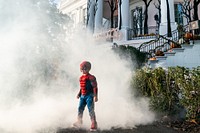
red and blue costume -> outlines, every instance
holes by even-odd
[[[84,110],[86,105],[87,105],[88,109],[92,124],[91,125],[91,130],[95,130],[97,129],[96,114],[95,116],[94,106],[94,102],[97,102],[98,100],[97,96],[98,92],[96,77],[95,76],[90,74],[89,72],[91,68],[91,66],[90,62],[86,61],[85,61],[80,64],[80,69],[83,74],[80,78],[79,80],[80,84],[80,90],[77,96],[77,98],[80,98],[80,100],[78,108],[78,121],[73,124],[75,127],[79,127],[82,123],[82,119]]]
[[[98,92],[97,85],[97,84],[95,76],[92,75],[88,73],[89,74],[83,75],[81,76],[79,80],[80,82],[80,91],[78,95],[80,96],[83,95],[91,94],[91,93],[95,96],[97,96],[97,90]]]
[[[87,75],[82,75],[79,80],[80,82],[80,91],[78,95],[80,98],[80,100],[78,110],[78,118],[81,119],[82,119],[83,115],[83,111],[84,111],[86,105],[87,105],[90,117],[92,122],[96,123],[96,118],[94,108],[94,104],[93,97],[96,96],[97,96],[98,91],[97,84],[95,76],[92,75],[88,73]]]

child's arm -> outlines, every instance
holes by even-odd
[[[91,81],[91,83],[93,88],[94,100],[96,103],[98,100],[98,91],[97,82],[95,77],[94,76],[92,80]]]
[[[81,95],[81,87],[77,95],[77,99],[79,99]],[[81,76],[79,79],[79,82],[81,82]]]
[[[98,97],[96,96],[94,96],[94,100],[93,98],[94,102],[96,102],[98,101]]]
[[[77,95],[77,99],[79,99],[81,95],[81,89],[80,89],[78,94]]]

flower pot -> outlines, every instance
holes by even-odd
[[[157,51],[156,51],[155,55],[158,56],[164,56],[164,52],[159,50]]]
[[[148,60],[156,60],[156,57],[153,57]]]
[[[193,35],[192,37],[192,33],[187,32],[187,34],[186,32],[184,36],[185,38],[186,39],[192,39]]]
[[[176,43],[171,43],[170,45],[170,49],[177,48],[181,48],[181,45],[175,44]]]
[[[176,44],[172,43],[170,45],[170,49],[175,48],[176,48]]]

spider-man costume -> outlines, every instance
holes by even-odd
[[[97,96],[97,89],[98,91],[97,86],[97,84],[95,76],[91,75],[92,74],[88,74],[86,75],[82,75],[79,80],[80,82],[80,89],[79,96],[84,95],[84,96],[88,94],[93,93],[94,96]]]
[[[81,76],[79,80],[80,82],[80,90],[78,94],[79,98],[80,96],[80,101],[78,109],[78,119],[81,120],[82,120],[83,114],[84,109],[86,105],[87,105],[89,113],[92,123],[96,123],[96,118],[94,110],[94,104],[93,97],[96,96],[97,96],[98,90],[97,86],[97,82],[95,76],[92,75],[88,73],[89,74],[83,75]]]

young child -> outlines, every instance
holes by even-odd
[[[97,129],[97,125],[95,113],[94,108],[94,102],[97,102],[98,100],[98,93],[97,82],[95,76],[91,75],[89,72],[91,68],[91,63],[87,61],[85,61],[80,64],[80,71],[83,73],[79,80],[80,82],[80,90],[77,96],[78,100],[80,97],[80,100],[78,108],[78,120],[72,125],[75,127],[80,127],[82,123],[82,119],[84,110],[86,105],[87,105],[91,121],[91,126],[90,130],[92,131],[96,131]]]

